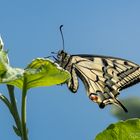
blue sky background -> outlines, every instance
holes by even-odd
[[[41,1],[33,0],[26,0],[22,1],[16,0],[8,1],[10,0],[0,0],[0,33],[5,44],[5,48],[9,50],[9,57],[12,66],[17,67],[25,68],[27,64],[31,62],[32,59],[39,57],[49,56],[50,52],[62,49],[62,42],[59,30],[59,25],[64,24],[63,32],[64,32],[66,50],[71,54],[83,53],[92,54],[109,55],[128,59],[140,64],[140,0],[131,1],[133,0],[119,0],[115,1],[111,0],[82,0],[78,1],[72,0],[39,0]],[[112,116],[110,112],[110,106],[109,106],[102,110],[94,103],[89,100],[85,93],[86,93],[83,85],[80,81],[80,86],[77,94],[73,94],[67,89],[66,85],[31,89],[28,94],[27,103],[27,125],[29,129],[29,136],[30,140],[93,140],[97,133],[106,128],[109,124],[117,121],[117,119]],[[18,140],[12,129],[13,120],[4,104],[0,101],[0,139],[9,140]],[[121,92],[122,94],[118,97],[123,99],[127,97],[135,95],[140,96],[140,84],[132,87]],[[16,88],[16,94],[18,105],[20,105],[21,91]],[[0,92],[4,93],[7,96],[8,95],[5,86],[1,85],[0,88]]]

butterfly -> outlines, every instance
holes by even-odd
[[[64,51],[64,46],[62,51],[61,49],[57,54],[56,62],[64,69],[68,71],[71,75],[71,79],[66,83],[71,92],[76,93],[78,89],[79,85],[78,79],[79,80],[80,78],[84,85],[87,92],[87,96],[94,102],[98,104],[100,108],[104,108],[106,105],[110,104],[114,104],[120,107],[126,112],[128,112],[124,105],[117,99],[117,97],[120,93],[120,91],[133,85],[139,82],[140,82],[140,66],[128,60],[123,59],[114,57],[107,56],[93,55],[79,54],[75,55],[71,55]],[[61,33],[63,41],[63,47],[64,45],[64,40],[62,32],[62,29],[63,25],[61,25],[60,28]]]

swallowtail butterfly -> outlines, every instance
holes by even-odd
[[[98,104],[100,108],[104,108],[106,105],[110,104],[114,104],[120,107],[126,112],[128,112],[126,108],[124,106],[117,98],[118,95],[121,90],[131,86],[139,82],[140,82],[140,66],[128,60],[123,59],[119,58],[113,57],[94,55],[86,55],[82,54],[72,55],[69,54],[64,51],[64,40],[62,32],[62,29],[61,29],[63,25],[60,25],[60,30],[63,42],[63,50],[59,51],[57,55],[56,61],[61,67],[70,72],[71,76],[71,78],[67,83],[68,88],[74,93],[76,93],[78,89],[79,84],[78,79],[80,78],[82,81],[86,89],[88,97],[94,102]]]

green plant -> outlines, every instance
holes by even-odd
[[[41,58],[34,59],[25,69],[14,68],[10,66],[7,51],[4,51],[4,45],[2,40],[0,37],[0,83],[2,84],[6,84],[8,89],[10,99],[1,94],[0,93],[0,98],[5,104],[8,108],[15,122],[15,125],[13,125],[13,129],[17,136],[21,137],[21,140],[28,140],[28,130],[26,124],[26,103],[27,91],[31,88],[43,86],[50,86],[58,84],[64,83],[70,78],[70,74],[65,70],[60,67],[55,63],[49,59]],[[22,98],[21,103],[21,113],[20,115],[17,106],[15,97],[14,88],[15,86],[21,89],[22,92],[21,97]]]
[[[114,124],[109,125],[109,127],[102,132],[97,135],[95,139],[96,140],[139,140],[140,138],[140,119],[131,119],[124,121],[120,121]]]

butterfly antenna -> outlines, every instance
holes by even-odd
[[[63,52],[64,50],[64,39],[62,29],[63,25],[59,25],[61,26],[59,27],[62,39],[63,43]]]

